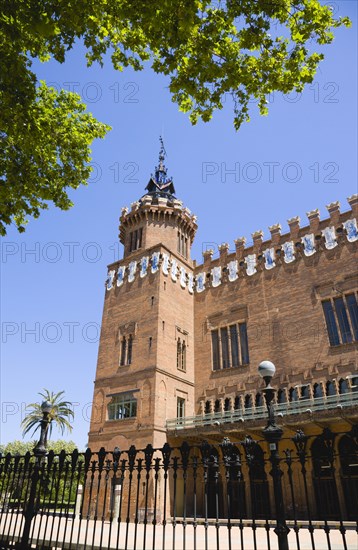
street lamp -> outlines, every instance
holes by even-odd
[[[46,446],[47,442],[46,437],[50,421],[49,419],[49,415],[52,409],[51,405],[48,401],[44,401],[41,405],[41,409],[42,411],[43,417],[40,422],[41,428],[40,438],[37,444],[34,448],[33,452],[36,457],[40,458],[46,455],[47,451]]]
[[[272,467],[270,474],[272,476],[275,501],[276,519],[276,525],[275,532],[278,538],[278,544],[279,550],[289,550],[288,539],[289,528],[287,526],[285,518],[285,511],[282,488],[281,479],[283,473],[280,468],[280,461],[278,449],[279,442],[283,433],[282,429],[276,425],[273,401],[276,391],[271,385],[271,381],[276,371],[275,365],[270,361],[266,360],[261,362],[258,368],[259,375],[264,379],[266,386],[263,390],[265,398],[268,414],[268,422],[263,431],[264,436],[269,445],[270,453],[270,460]]]
[[[35,461],[34,468],[31,475],[31,485],[26,507],[23,513],[25,521],[21,538],[15,545],[15,548],[21,550],[31,550],[32,546],[30,542],[30,532],[33,518],[35,517],[36,511],[36,503],[39,496],[38,489],[39,491],[38,485],[40,477],[40,470],[43,463],[42,459],[47,453],[46,445],[47,443],[47,435],[48,427],[50,422],[49,415],[52,409],[52,406],[47,400],[41,403],[41,408],[43,416],[40,422],[41,429],[40,438],[33,450],[33,452],[37,460]]]
[[[273,401],[276,391],[271,385],[271,381],[276,371],[276,366],[270,361],[266,360],[261,362],[258,368],[259,375],[264,379],[266,386],[262,391],[263,391],[265,398],[268,414],[268,423],[264,431],[271,431],[280,432],[280,438],[283,431],[276,425],[275,420],[275,416],[274,412]]]

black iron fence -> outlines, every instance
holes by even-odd
[[[280,548],[280,530],[288,531],[288,548],[293,549],[358,549],[358,430],[356,426],[348,433],[335,434],[326,428],[320,436],[308,437],[300,431],[291,439],[281,439],[279,453],[273,453],[267,441],[256,441],[250,437],[235,442],[224,439],[221,444],[214,445],[204,442],[198,446],[182,443],[179,448],[168,445],[156,450],[150,444],[144,449],[104,451],[66,454],[49,452],[45,458],[39,459],[28,453],[24,456],[5,455],[0,458],[0,548],[141,549],[159,550],[176,549],[200,550],[251,549],[260,550]],[[281,500],[283,517],[278,521],[278,495]]]

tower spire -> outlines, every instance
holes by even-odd
[[[168,178],[167,173],[167,169],[164,163],[165,157],[167,156],[162,136],[160,136],[160,145],[158,165],[155,167],[155,171],[154,175],[152,174],[148,184],[146,188],[149,194],[156,196],[160,196],[168,198],[175,195],[175,190],[172,178]]]

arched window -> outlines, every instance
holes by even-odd
[[[300,399],[303,400],[305,400],[310,399],[310,395],[309,386],[307,385],[301,387],[301,395]]]
[[[248,393],[245,397],[245,409],[251,409],[253,405],[252,400],[252,396],[249,394]]]
[[[216,401],[215,399],[214,412],[216,413],[221,412],[221,404],[219,399],[217,399]]]
[[[207,400],[205,403],[205,414],[210,414],[211,412],[211,404],[210,400]]]
[[[224,404],[224,408],[225,412],[227,412],[231,410],[231,399],[229,398],[225,398]]]
[[[330,381],[329,380],[326,384],[326,396],[331,396],[336,395],[336,388],[334,383]]]
[[[354,427],[351,433],[341,437],[338,447],[341,467],[341,478],[348,520],[349,519],[353,521],[356,519],[356,514],[358,494],[358,454],[357,433]]]
[[[292,402],[293,402],[298,400],[298,396],[297,389],[295,388],[290,388],[289,391],[289,401]]]
[[[334,435],[329,429],[325,429],[322,435],[316,437],[311,447],[311,452],[313,467],[313,478],[316,501],[316,511],[318,519],[338,519],[339,515],[339,503],[335,478],[334,471]]]
[[[235,410],[239,410],[241,407],[241,401],[239,396],[236,396],[235,399],[234,404],[234,408]]]
[[[339,393],[342,394],[348,393],[349,389],[348,390],[348,385],[347,380],[341,378],[339,381]]]
[[[127,346],[126,338],[127,337],[123,336],[121,344],[121,349],[120,364],[121,366],[125,365],[126,357],[126,344]]]
[[[287,402],[286,401],[286,394],[284,390],[280,389],[279,388],[277,395],[277,401],[279,404]]]
[[[320,383],[315,383],[313,387],[313,394],[314,398],[321,398],[323,397],[323,393],[322,388]]]
[[[255,397],[255,406],[257,407],[264,406],[264,402],[263,395],[261,393],[257,393]]]
[[[247,438],[243,443],[250,474],[251,512],[254,518],[266,518],[270,516],[270,500],[268,490],[268,484],[265,469],[264,453],[259,444]]]
[[[184,340],[182,344],[181,357],[181,370],[186,371],[186,344]]]

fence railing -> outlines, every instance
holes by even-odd
[[[158,450],[148,445],[145,449],[120,450],[78,453],[54,455],[53,451],[41,460],[28,453],[24,456],[7,455],[0,458],[0,548],[48,548],[151,550],[182,549],[195,550],[274,549],[278,547],[273,471],[276,466],[281,478],[285,518],[290,549],[305,549],[338,548],[356,550],[358,525],[358,428],[354,426],[350,432],[335,434],[326,428],[319,436],[309,437],[299,431],[292,439],[281,439],[277,464],[273,466],[266,440],[255,441],[249,436],[234,442],[225,439],[216,446],[205,442],[198,446],[190,446],[185,442],[179,447],[171,447],[168,443]]]
[[[167,420],[166,426],[168,430],[180,430],[205,426],[230,423],[243,422],[253,420],[264,420],[267,416],[267,410],[266,406],[252,406],[245,409],[236,409],[231,411],[217,412],[180,418],[176,418]],[[318,411],[334,409],[338,407],[343,407],[358,406],[358,392],[351,392],[343,394],[339,394],[325,397],[309,399],[301,399],[296,401],[274,404],[275,414],[281,416],[301,414],[306,411]]]

